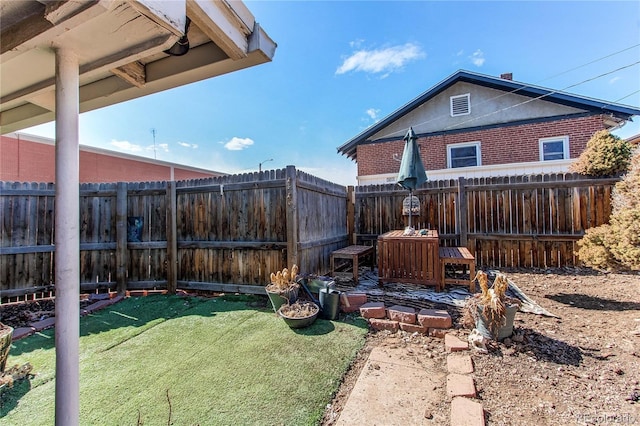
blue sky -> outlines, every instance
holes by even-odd
[[[356,164],[337,153],[337,147],[460,69],[496,76],[506,72],[513,73],[514,80],[640,108],[640,1],[541,2],[373,1],[246,1],[247,6],[278,45],[273,62],[80,115],[80,143],[230,173],[257,171],[260,162],[273,158],[262,165],[263,169],[281,168],[290,165],[340,184],[355,184]],[[640,116],[615,133],[623,138],[640,132]],[[54,138],[53,123],[24,130],[24,132]]]

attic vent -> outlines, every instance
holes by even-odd
[[[470,94],[463,94],[465,95],[452,96],[450,99],[450,108],[452,117],[470,114]]]

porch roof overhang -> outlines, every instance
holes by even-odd
[[[271,61],[275,53],[276,44],[259,25],[252,14],[241,1],[219,0],[86,0],[79,1],[15,0],[0,3],[1,40],[0,49],[0,133],[4,134],[53,120],[55,115],[55,49],[61,47],[73,49],[79,60],[80,74],[79,108],[81,113]],[[184,35],[187,16],[191,21],[188,33],[190,50],[182,56],[172,56],[164,52]]]

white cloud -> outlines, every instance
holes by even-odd
[[[462,56],[464,54],[464,50],[461,50],[457,52],[456,56]]]
[[[224,147],[228,150],[234,151],[239,150],[243,150],[249,147],[254,144],[253,140],[249,138],[242,138],[234,137],[226,143],[224,143]]]
[[[149,145],[145,147],[145,151],[157,153],[159,151],[165,152],[169,152],[169,149],[168,144],[165,143],[163,144]]]
[[[478,49],[470,56],[469,57],[472,63],[478,67],[481,67],[484,63],[485,62],[484,53],[479,49]]]
[[[379,116],[377,115],[381,112],[380,111],[379,109],[370,108],[366,110],[367,115],[375,122],[378,122],[379,120]]]
[[[130,143],[132,142],[126,141],[118,141],[114,139],[109,144],[123,151],[134,152],[142,152],[144,148],[140,145]]]
[[[368,73],[384,73],[383,78],[393,72],[402,69],[405,64],[411,61],[422,58],[426,55],[417,44],[409,43],[403,45],[388,47],[383,49],[367,50],[358,50],[344,60],[335,73],[339,75],[352,71],[360,71]]]
[[[614,77],[609,80],[609,84],[614,84],[622,78],[618,76],[617,76],[615,77]]]
[[[196,144],[192,144],[185,142],[178,142],[179,145],[188,148],[197,149],[198,147],[198,145]]]

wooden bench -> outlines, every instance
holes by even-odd
[[[475,293],[475,258],[466,247],[439,247],[439,256],[441,272],[441,290],[445,289],[446,284],[468,285],[471,293]],[[468,266],[469,270],[469,279],[459,277],[447,278],[445,272],[446,265],[462,265],[464,269]]]
[[[336,272],[335,267],[335,259],[351,259],[353,266],[353,280],[357,286],[358,280],[358,267],[359,259],[362,257],[370,256],[371,268],[373,271],[374,255],[374,246],[353,245],[332,252],[330,258],[331,276],[342,276],[346,273]]]

